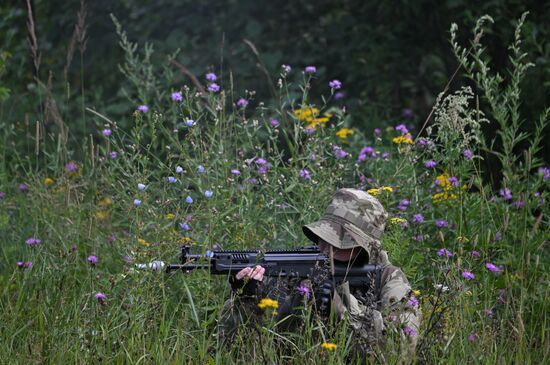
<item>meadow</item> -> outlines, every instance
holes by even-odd
[[[312,320],[301,333],[278,334],[269,320],[245,333],[232,346],[222,346],[215,333],[219,312],[231,291],[226,278],[214,276],[205,271],[183,274],[136,268],[136,264],[159,260],[178,263],[181,245],[189,244],[197,254],[219,249],[257,249],[294,248],[309,244],[300,227],[321,217],[333,192],[342,187],[360,188],[379,198],[390,215],[383,242],[393,264],[404,268],[424,316],[415,355],[403,359],[398,339],[409,334],[397,333],[389,337],[383,353],[387,362],[508,364],[513,363],[548,363],[550,355],[549,319],[550,305],[549,205],[550,165],[539,156],[548,128],[550,109],[542,110],[532,133],[523,130],[521,82],[530,66],[522,47],[524,17],[517,21],[514,40],[510,46],[508,74],[494,74],[482,40],[493,19],[482,17],[465,47],[456,36],[467,31],[451,25],[451,46],[460,65],[457,73],[470,80],[470,86],[456,86],[453,76],[429,113],[418,124],[408,109],[400,119],[360,128],[351,125],[339,79],[319,79],[316,65],[281,65],[280,72],[266,77],[274,91],[272,100],[257,100],[254,91],[238,89],[238,75],[216,68],[186,84],[174,83],[173,55],[156,62],[152,46],[132,43],[116,20],[121,46],[127,58],[120,68],[133,88],[125,94],[135,106],[122,123],[102,113],[82,98],[61,99],[46,82],[38,97],[39,112],[20,123],[0,119],[0,364],[50,363],[171,363],[175,364],[282,363],[346,364],[352,332],[344,325],[321,326]],[[72,120],[92,127],[96,132],[75,142],[71,138]],[[488,179],[482,163],[490,155],[500,165],[499,181]],[[77,103],[80,115],[62,116],[61,103]],[[497,131],[493,139],[482,133],[484,126]]]

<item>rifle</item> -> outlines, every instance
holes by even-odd
[[[291,250],[275,250],[263,252],[256,250],[225,250],[209,251],[206,255],[192,254],[189,245],[182,246],[181,264],[168,264],[165,270],[169,273],[177,270],[181,270],[187,273],[194,270],[203,269],[209,270],[213,275],[222,275],[233,276],[242,269],[251,266],[260,265],[265,268],[264,276],[283,278],[297,278],[304,279],[309,278],[314,268],[328,265],[329,258],[321,252],[317,246],[309,246]],[[382,268],[378,265],[364,264],[360,266],[334,261],[334,267],[333,284],[338,285],[347,281],[351,287],[358,287],[371,290],[374,283],[376,293],[380,293],[381,276]]]

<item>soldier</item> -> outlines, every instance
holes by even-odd
[[[401,337],[402,349],[401,356],[411,359],[416,344],[421,315],[417,300],[412,293],[407,279],[402,271],[390,263],[387,252],[381,249],[381,242],[388,214],[379,201],[371,195],[361,190],[347,188],[338,190],[334,195],[322,218],[303,227],[303,233],[333,260],[347,262],[351,265],[366,263],[380,265],[383,269],[378,293],[364,293],[356,288],[351,288],[346,281],[333,290],[331,310],[338,321],[346,319],[354,332],[352,349],[355,355],[373,352],[373,346],[383,346],[385,337],[390,332],[396,333]],[[234,289],[239,288],[246,282],[243,295],[236,295],[224,305],[218,331],[222,337],[231,336],[239,325],[245,322],[253,308],[249,305],[257,302],[258,286],[270,288],[277,285],[264,278],[265,269],[260,266],[244,268],[235,277],[232,284]],[[289,299],[288,293],[274,293],[272,289],[266,296],[275,298],[286,297],[287,309],[279,308],[279,317],[294,312],[287,310],[300,302],[293,298]]]

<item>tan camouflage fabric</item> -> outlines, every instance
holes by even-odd
[[[380,290],[375,304],[363,293],[351,291],[347,281],[335,289],[332,305],[332,310],[339,320],[346,320],[354,332],[353,342],[354,350],[358,356],[372,351],[374,347],[383,349],[386,338],[390,333],[401,338],[401,352],[399,357],[405,362],[413,358],[421,320],[421,312],[414,300],[408,280],[402,271],[390,263],[387,252],[382,249],[381,242],[388,214],[377,199],[366,192],[356,189],[340,189],[333,195],[332,200],[321,219],[303,227],[304,234],[316,244],[320,238],[338,249],[361,247],[367,251],[370,264],[381,265],[383,269]],[[226,335],[233,331],[246,318],[246,313],[242,309],[243,301],[234,297],[226,302],[220,320],[219,334]]]

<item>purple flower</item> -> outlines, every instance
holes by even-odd
[[[65,170],[68,172],[74,172],[78,170],[78,165],[73,161],[69,161],[65,166]]]
[[[442,249],[438,250],[437,255],[440,257],[452,257],[454,254],[452,252],[445,248],[440,248]]]
[[[399,205],[404,206],[409,206],[411,202],[411,201],[407,199],[402,199],[404,200],[400,200]]]
[[[167,179],[169,183],[175,183],[177,180],[175,177],[171,176],[170,175]]]
[[[150,110],[149,109],[147,105],[139,105],[137,108],[138,111],[142,113],[146,113]]]
[[[179,225],[182,230],[188,231],[190,230],[190,226],[186,223],[185,222],[181,222]]]
[[[236,106],[240,108],[245,108],[249,104],[248,100],[247,100],[243,98],[239,98],[236,103]]]
[[[198,165],[197,168],[199,173],[203,173],[205,172],[205,168],[201,165]]]
[[[520,208],[524,207],[525,203],[523,201],[519,200],[518,200],[513,203],[513,205],[518,209],[522,209]]]
[[[311,178],[310,172],[309,170],[304,168],[299,171],[299,176],[302,178],[306,180],[310,180]]]
[[[188,204],[192,204],[193,202],[193,200],[191,196],[187,196],[185,200],[186,203]]]
[[[239,175],[241,174],[240,170],[236,169],[233,169],[229,172],[231,172],[231,174],[235,175]]]
[[[476,341],[478,338],[478,337],[477,333],[473,332],[471,332],[468,337],[468,340],[472,342]]]
[[[544,180],[549,180],[550,178],[550,168],[546,167],[541,167],[538,169],[538,173],[542,175]]]
[[[306,297],[306,299],[309,299],[311,292],[310,288],[307,286],[303,284],[302,284],[296,288],[299,294]]]
[[[473,257],[480,257],[481,253],[478,251],[474,251],[476,250],[472,251],[471,250],[470,255]]]
[[[424,239],[424,238],[422,234],[418,234],[418,235],[412,237],[413,240],[419,241],[423,241]]]
[[[345,92],[339,91],[334,94],[334,99],[336,100],[340,100],[345,98],[346,94]]]
[[[290,73],[292,69],[291,66],[285,64],[284,63],[281,67],[283,71],[283,73],[288,74]]]
[[[337,90],[341,88],[342,87],[342,83],[338,80],[337,81],[336,79],[329,82],[329,87],[332,89]]]
[[[213,93],[219,92],[220,91],[220,87],[219,85],[215,83],[211,83],[208,87],[208,90]]]
[[[500,241],[502,238],[502,234],[500,232],[496,232],[494,240],[496,241]]]
[[[418,138],[416,142],[418,145],[425,146],[429,143],[428,142],[425,138],[421,137],[419,138]]]
[[[23,193],[28,191],[29,188],[27,184],[23,183],[22,183],[18,185],[18,190]]]
[[[140,206],[142,202],[141,201],[140,199],[134,199],[133,205],[134,204],[136,206]]]
[[[139,183],[137,184],[138,190],[142,191],[145,190],[146,186],[145,184]]]
[[[404,135],[410,132],[408,131],[407,127],[403,124],[401,124],[397,126],[396,125],[395,130],[401,132],[402,135]]]
[[[172,101],[179,102],[180,102],[184,99],[183,98],[182,92],[173,92],[172,91],[171,96]]]
[[[379,128],[375,128],[373,132],[376,137],[380,137],[382,133],[381,129]]]
[[[425,162],[424,165],[427,168],[435,168],[436,164],[437,165],[436,161],[432,160],[429,160]]]
[[[0,191],[0,200],[4,199],[6,195],[6,193],[2,191]]]
[[[452,185],[456,187],[457,186],[459,186],[459,181],[457,177],[453,176],[448,179],[448,180]]]
[[[413,307],[415,307],[419,306],[420,302],[419,301],[415,296],[411,296],[408,302],[406,303],[409,305]]]
[[[108,243],[113,243],[116,239],[116,235],[113,233],[111,233],[107,238]]]
[[[111,136],[112,132],[112,130],[107,128],[108,129],[103,129],[102,131],[102,135],[106,137],[107,137]]]
[[[410,337],[414,337],[417,335],[417,331],[414,328],[407,326],[403,328],[403,333],[408,336]]]
[[[349,155],[348,154],[348,153],[340,147],[336,146],[333,146],[333,152],[335,156],[335,158],[340,159],[342,159]]]
[[[94,296],[98,301],[100,304],[104,305],[107,298],[105,294],[101,292],[97,292]]]
[[[32,268],[33,264],[31,261],[20,261],[15,264],[18,266],[18,267],[23,269],[28,268],[28,269]]]
[[[306,68],[305,66],[304,72],[308,74],[312,74],[316,72],[316,67],[314,66],[307,66]]]
[[[89,255],[91,256],[88,256],[87,261],[92,265],[93,265],[97,264],[98,260],[97,256],[93,255]]]
[[[119,154],[115,151],[111,151],[109,154],[110,159],[116,159],[118,155]]]
[[[305,133],[309,135],[314,133],[315,132],[315,128],[311,126],[309,126],[305,128]]]
[[[208,190],[207,189],[204,193],[205,197],[208,199],[212,197],[213,196],[213,192]]]
[[[195,125],[195,121],[190,119],[187,119],[185,123],[187,127],[191,127]]]
[[[27,245],[32,246],[40,245],[41,244],[41,240],[37,238],[33,237],[29,237],[25,242]]]
[[[217,80],[217,76],[213,73],[207,73],[206,76],[206,80],[211,81],[215,81]]]
[[[473,156],[473,152],[469,149],[465,149],[463,152],[463,155],[466,160],[471,160]]]
[[[411,221],[415,224],[420,224],[424,222],[424,218],[422,214],[418,213],[413,215],[413,220]]]
[[[463,271],[462,273],[462,277],[467,280],[471,280],[475,279],[475,275],[471,272],[467,271]]]
[[[504,200],[511,200],[512,198],[512,193],[510,189],[508,188],[502,188],[504,189],[500,189],[499,193],[502,198],[504,198]]]
[[[275,128],[279,126],[280,125],[279,121],[275,118],[271,118],[270,121],[271,126]]]
[[[442,219],[438,219],[435,221],[435,225],[439,228],[449,227],[448,226],[448,222]]]
[[[402,115],[403,117],[409,119],[413,117],[414,115],[413,110],[410,108],[405,108],[404,110],[403,108]]]
[[[388,160],[390,154],[388,153],[390,152],[386,152],[382,153],[380,157],[384,160]]]
[[[180,166],[176,166],[175,171],[177,174],[181,174],[183,172],[183,168]]]
[[[495,273],[499,273],[503,271],[503,269],[500,265],[500,267],[498,267],[492,263],[488,263],[485,265],[488,270]]]
[[[494,315],[494,313],[492,309],[486,309],[485,311],[485,315],[490,318],[492,318]]]

